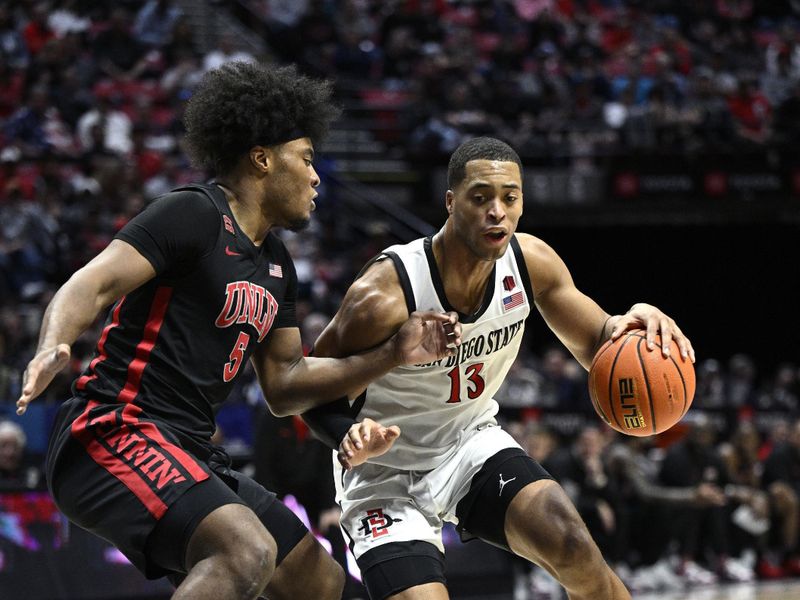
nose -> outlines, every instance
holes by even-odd
[[[311,166],[312,177],[311,186],[315,188],[320,184],[320,180],[319,176],[313,166]]]
[[[502,202],[499,198],[495,198],[489,206],[487,214],[488,218],[493,222],[498,223],[502,221],[505,217],[505,212],[504,207]]]

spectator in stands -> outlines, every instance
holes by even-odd
[[[766,458],[764,462],[763,484],[771,490],[779,483],[779,490],[785,486],[793,491],[795,502],[800,496],[800,418],[792,423],[787,441],[776,443],[770,454]],[[781,558],[784,562],[784,567],[794,574],[800,574],[800,548],[797,537],[797,523],[795,522],[792,533],[791,529],[784,534],[783,542],[784,546]],[[795,509],[794,518],[798,520],[799,516]],[[792,515],[788,514],[790,520]]]
[[[790,486],[800,498],[800,419],[796,419],[790,428],[788,437],[785,442],[778,442],[764,461],[764,485],[770,485],[779,480]]]
[[[732,139],[734,130],[732,117],[727,103],[717,91],[713,71],[705,66],[696,70],[691,86],[691,92],[684,106],[684,114],[691,137],[686,150],[697,152],[704,149],[709,150],[725,150]]]
[[[24,88],[24,73],[20,70],[12,69],[8,61],[3,59],[0,54],[0,122],[4,120],[12,114],[22,103]]]
[[[102,95],[96,99],[96,105],[83,115],[77,123],[77,134],[82,150],[87,153],[109,152],[125,156],[133,149],[132,136],[132,123],[130,119],[125,113],[114,106],[117,100],[109,95]]]
[[[84,14],[85,8],[80,6],[80,0],[61,0],[56,2],[52,9],[48,12],[47,25],[54,33],[58,39],[71,34],[83,34],[89,31],[92,24],[91,19]]]
[[[575,442],[570,446],[557,449],[542,465],[561,485],[576,507],[604,555],[609,557],[614,549],[614,538],[617,533],[617,519],[613,507],[617,505],[617,492],[614,481],[610,479],[603,461],[604,439],[598,428],[593,426],[587,426],[581,429]]]
[[[20,31],[18,30],[14,21],[14,14],[10,4],[2,3],[0,6],[0,57],[11,69],[24,69],[28,66],[30,58],[27,45]]]
[[[54,147],[47,129],[48,113],[50,109],[48,91],[44,86],[38,86],[30,90],[26,103],[13,113],[6,122],[4,128],[4,134],[6,142],[19,147],[25,157],[39,157]]]
[[[757,372],[755,363],[749,355],[741,353],[736,353],[730,359],[728,365],[728,371],[726,379],[726,401],[729,409],[737,410],[747,406],[752,406],[755,401]]]
[[[130,16],[127,10],[120,6],[116,6],[112,11],[106,29],[100,32],[95,38],[92,47],[93,54],[97,59],[101,72],[117,81],[129,81],[137,78],[147,69],[147,59],[144,48],[131,32]]]
[[[653,457],[654,439],[621,435],[617,435],[606,453],[609,476],[613,478],[618,492],[618,502],[615,507],[619,523],[619,533],[615,541],[618,558],[637,568],[631,582],[633,589],[642,592],[665,588],[673,589],[681,587],[669,559],[669,544],[671,536],[671,522],[664,518],[671,507],[696,509],[706,507],[722,507],[725,503],[725,494],[716,484],[703,482],[692,485],[666,486],[658,481],[659,464]]]
[[[41,469],[36,465],[39,461],[26,455],[25,451],[27,438],[22,428],[16,422],[5,420],[0,420],[0,491],[32,489],[43,487],[44,483]]]
[[[136,39],[144,46],[148,48],[162,48],[170,42],[175,26],[183,14],[182,10],[174,4],[173,0],[148,0],[139,10],[135,18],[132,31]]]
[[[727,405],[725,383],[725,376],[722,370],[722,366],[718,360],[712,358],[708,358],[699,363],[696,369],[697,381],[695,397],[693,404],[696,408],[705,409],[722,409]]]
[[[522,439],[518,440],[529,455],[540,464],[544,464],[559,446],[559,440],[555,433],[548,427],[535,421],[528,421],[524,428]]]
[[[585,372],[561,347],[551,347],[544,352],[541,367],[542,381],[537,405],[547,408],[554,408],[565,411],[591,411],[591,405],[588,395]]]
[[[725,580],[748,581],[755,577],[751,567],[731,558],[730,523],[730,511],[727,507],[711,505],[700,508],[690,507],[671,507],[668,512],[673,537],[677,542],[679,551],[677,572],[693,584],[707,584],[717,580],[717,574]],[[727,468],[714,446],[717,434],[715,428],[707,417],[700,412],[691,424],[686,438],[670,447],[667,451],[659,472],[660,484],[676,487],[689,487],[710,484],[729,492],[726,498],[737,503],[744,499],[744,491],[725,487],[733,484]],[[707,550],[711,552],[714,558],[710,563],[705,560]],[[710,569],[705,568],[699,563],[705,563]]]
[[[522,409],[540,406],[541,392],[544,377],[533,367],[534,358],[531,352],[523,344],[520,349],[520,353],[510,369],[499,389],[495,394],[495,398],[504,410],[517,409]]]
[[[239,61],[244,62],[255,62],[255,57],[248,52],[238,47],[235,37],[230,34],[224,34],[220,38],[217,46],[204,55],[203,60],[203,68],[205,72],[219,67],[229,62]]]
[[[752,78],[747,77],[740,80],[736,91],[728,100],[730,111],[735,120],[737,133],[740,140],[760,145],[767,142],[772,130],[772,116],[771,107],[768,100],[758,88],[756,81]]]
[[[30,18],[22,30],[22,32],[27,48],[31,55],[35,57],[42,49],[47,42],[55,36],[54,32],[50,28],[48,24],[48,15],[50,8],[49,3],[40,1],[35,3],[32,8]]]
[[[798,378],[798,368],[795,364],[787,362],[779,364],[773,377],[763,387],[756,400],[756,407],[760,410],[777,411],[793,415],[800,413],[800,382]]]
[[[730,442],[721,445],[720,454],[726,462],[733,482],[738,487],[735,491],[746,500],[733,514],[733,521],[745,532],[751,535],[750,545],[758,550],[757,572],[761,578],[772,579],[800,572],[800,561],[793,556],[798,542],[798,520],[800,516],[800,502],[794,490],[783,481],[774,481],[767,487],[762,480],[764,466],[759,455],[761,444],[760,435],[752,421],[742,421],[732,435]]]

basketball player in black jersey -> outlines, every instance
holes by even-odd
[[[342,570],[297,519],[272,493],[231,468],[226,454],[209,441],[215,430],[215,411],[225,399],[247,359],[251,359],[270,408],[277,415],[295,414],[358,388],[400,364],[425,362],[450,354],[461,339],[454,314],[415,313],[392,339],[365,353],[337,360],[304,357],[294,311],[297,283],[293,262],[273,228],[299,228],[309,221],[319,180],[313,166],[313,142],[321,137],[336,114],[329,84],[300,76],[292,67],[273,69],[233,62],[207,74],[186,108],[187,143],[197,165],[217,174],[213,185],[188,185],[163,196],[128,223],[102,253],[80,270],[57,292],[45,313],[38,350],[26,369],[18,415],[42,392],[70,357],[70,346],[106,306],[112,306],[92,361],[73,385],[74,396],[63,404],[57,417],[47,456],[47,481],[59,508],[75,523],[114,543],[148,578],[167,575],[178,584],[173,599],[251,599],[265,593],[271,599],[340,599],[344,579]]]

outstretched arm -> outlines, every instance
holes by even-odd
[[[270,338],[253,356],[253,363],[270,410],[277,416],[297,414],[362,389],[369,383],[395,367],[405,364],[414,364],[432,361],[453,354],[460,339],[456,315],[433,312],[413,312],[396,333],[382,343],[364,352],[340,358],[304,357],[299,328],[282,328],[275,331]]]
[[[94,259],[78,271],[58,290],[45,311],[36,354],[29,363],[23,376],[23,386],[21,395],[17,402],[17,414],[22,415],[31,401],[43,392],[55,376],[69,362],[71,345],[94,321],[102,309],[155,276],[155,271],[151,263],[132,246],[122,240],[115,240]]]
[[[389,259],[373,264],[360,279],[355,282],[348,291],[338,312],[316,342],[314,351],[317,356],[341,356],[379,344],[393,335],[408,316],[405,300],[395,268]],[[397,426],[386,427],[370,419],[356,422],[351,413],[348,398],[345,397],[333,403],[305,413],[303,417],[317,436],[332,448],[338,449],[340,462],[346,469],[358,465],[371,457],[386,453],[401,433]],[[356,389],[349,394],[349,399],[359,395],[363,389]]]
[[[634,304],[628,312],[622,315],[610,316],[593,300],[581,292],[576,286],[565,264],[552,248],[537,238],[526,234],[518,234],[530,277],[537,307],[548,325],[581,364],[588,370],[597,349],[609,338],[616,339],[629,329],[641,328],[646,330],[648,349],[654,349],[656,333],[660,333],[663,341],[662,350],[667,357],[671,339],[675,340],[684,358],[694,360],[694,352],[691,343],[673,320],[656,307],[642,303]]]

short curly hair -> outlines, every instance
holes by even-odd
[[[332,82],[323,80],[316,80],[300,74],[294,66],[275,67],[238,61],[228,63],[205,74],[186,106],[183,121],[186,131],[186,149],[194,165],[219,175],[229,173],[243,156],[255,145],[271,146],[302,137],[308,137],[314,142],[320,141],[326,134],[332,121],[337,117],[340,111],[332,102]]]
[[[517,163],[522,175],[523,168],[521,160],[517,152],[506,143],[498,139],[487,137],[476,137],[468,140],[461,144],[452,154],[448,165],[447,180],[449,189],[454,190],[466,177],[466,164],[473,160],[494,160]]]

